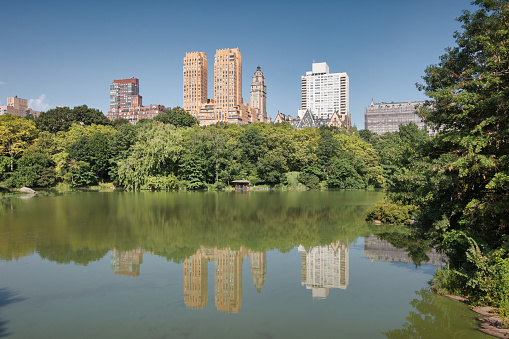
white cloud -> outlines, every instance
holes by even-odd
[[[46,96],[47,95],[43,94],[36,99],[29,99],[28,102],[28,106],[33,109],[37,111],[45,111],[49,109],[50,107],[49,102],[48,104]]]
[[[1,81],[0,80],[0,85],[5,85],[5,82]]]

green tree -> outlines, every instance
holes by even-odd
[[[349,159],[345,157],[341,158],[334,157],[330,163],[330,173],[328,177],[327,183],[328,187],[332,188],[351,189],[358,189],[365,188],[366,184]]]
[[[73,123],[81,125],[109,125],[111,124],[108,118],[100,111],[96,109],[90,108],[85,105],[77,106],[72,109],[68,107],[59,107],[43,112],[37,117],[35,119],[35,124],[39,130],[54,133],[61,131],[65,132],[69,130]]]
[[[119,161],[118,175],[120,183],[130,190],[138,190],[142,188],[150,177],[159,176],[165,177],[170,176],[174,177],[178,169],[178,162],[181,156],[183,149],[181,132],[171,125],[154,122],[138,132],[138,140],[132,147],[132,151],[129,157],[124,160]]]
[[[433,147],[429,153],[431,163],[424,174],[425,182],[417,197],[424,202],[420,219],[421,230],[439,242],[450,232],[461,230],[481,243],[487,244],[488,249],[502,245],[504,235],[509,234],[509,193],[509,71],[509,30],[507,24],[509,20],[509,5],[507,0],[477,0],[472,2],[478,9],[474,12],[467,11],[458,19],[462,24],[462,31],[455,34],[457,47],[448,48],[438,64],[429,66],[425,71],[424,84],[418,86],[435,104],[421,112],[427,124],[440,133],[433,139]]]
[[[339,144],[338,140],[334,136],[334,130],[326,127],[320,127],[320,137],[317,144],[316,153],[318,160],[318,164],[323,167],[327,171],[329,171],[330,162],[332,158],[339,155]]]
[[[199,125],[199,121],[185,110],[179,107],[176,107],[172,109],[167,109],[165,113],[161,113],[152,120],[161,122],[167,124],[171,124],[177,127],[191,127],[197,125]]]
[[[320,181],[324,179],[324,172],[322,168],[315,166],[309,165],[304,167],[303,167],[299,174],[298,181],[304,185],[309,189],[320,189]]]
[[[21,187],[25,186],[34,187],[46,187],[55,184],[55,178],[53,166],[47,154],[41,153],[33,153],[29,154],[24,154],[18,162],[16,171],[6,180],[6,185],[9,187]]]
[[[122,126],[131,124],[130,123],[129,120],[124,118],[118,118],[112,121],[111,122],[112,127],[116,128],[114,129],[118,129]]]
[[[138,130],[137,127],[129,123],[130,124],[124,124],[118,127],[117,130],[111,137],[109,148],[111,153],[109,161],[109,168],[108,173],[110,178],[116,185],[118,182],[118,165],[119,161],[124,160],[130,155],[129,151],[132,145],[136,144],[137,138],[137,134]]]
[[[240,137],[239,142],[241,146],[244,151],[246,158],[252,165],[256,166],[260,157],[264,155],[265,151],[263,147],[264,140],[264,136],[261,131],[261,129],[258,125],[254,124],[255,125],[248,125],[245,130],[242,136]]]
[[[14,162],[15,158],[20,157],[30,145],[37,136],[39,132],[35,126],[34,122],[23,118],[8,114],[0,115],[0,155],[6,155],[10,157],[11,161],[10,168],[12,173],[14,169]]]

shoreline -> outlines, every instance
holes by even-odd
[[[479,321],[479,326],[478,330],[493,337],[498,338],[509,338],[509,323],[505,323],[500,317],[496,309],[489,306],[483,306],[479,307],[471,308],[472,311],[481,316],[476,319]],[[443,294],[442,296],[449,298],[468,305],[470,304],[470,300],[466,298],[454,295],[448,294]],[[432,291],[438,294],[434,288],[434,286],[431,286]]]

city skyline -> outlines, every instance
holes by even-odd
[[[198,2],[203,10],[193,16],[193,25],[188,25],[185,13],[192,11],[190,5],[149,1],[141,6],[121,6],[115,1],[76,4],[72,9],[63,2],[42,3],[33,1],[5,3],[3,8],[6,13],[23,13],[23,25],[17,25],[18,16],[5,16],[2,40],[9,53],[1,53],[0,62],[4,67],[0,73],[0,105],[6,105],[5,98],[16,96],[27,99],[30,107],[42,111],[59,106],[73,107],[85,104],[100,110],[106,115],[109,107],[108,87],[113,79],[139,78],[143,85],[144,101],[169,107],[182,106],[182,59],[187,51],[200,50],[209,54],[217,48],[240,48],[244,70],[242,78],[244,102],[248,102],[251,80],[257,66],[261,66],[269,93],[267,97],[267,113],[273,120],[278,111],[295,117],[301,104],[300,78],[309,68],[311,61],[326,62],[331,66],[331,73],[346,72],[350,78],[350,112],[353,125],[364,129],[364,110],[373,99],[377,102],[400,102],[425,100],[425,95],[416,89],[415,83],[420,82],[426,66],[437,63],[445,48],[454,45],[453,34],[461,26],[454,20],[465,9],[474,10],[467,0],[453,0],[446,3],[434,1],[424,3],[402,2],[381,3],[372,1],[354,4],[350,2],[318,3],[292,2],[292,7],[285,2],[258,2],[256,8],[246,4]],[[150,25],[126,24],[122,18],[135,14],[140,19],[162,14],[170,19],[154,19]],[[208,82],[208,91],[212,94],[213,82]],[[296,20],[312,13],[309,20]],[[213,70],[208,69],[208,77],[212,80]],[[215,20],[222,16],[228,16],[229,20]],[[246,25],[245,22],[255,22],[261,25]]]

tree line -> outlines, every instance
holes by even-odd
[[[82,105],[74,108],[60,107],[44,112],[34,119],[5,115],[0,117],[0,179],[3,187],[51,187],[62,183],[74,187],[95,185],[104,182],[122,186],[129,190],[152,189],[223,189],[238,179],[248,180],[254,185],[289,187],[356,189],[391,186],[394,181],[393,176],[399,173],[415,147],[429,138],[425,131],[419,130],[416,125],[402,126],[399,132],[378,136],[354,128],[349,131],[333,128],[295,130],[289,123],[274,124],[256,123],[244,126],[221,124],[199,127],[196,119],[180,108],[169,109],[153,119],[140,120],[134,126],[124,119],[109,120],[99,111]]]

